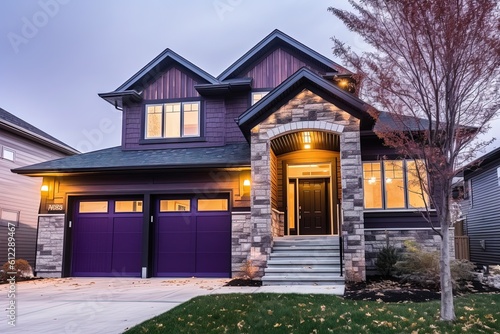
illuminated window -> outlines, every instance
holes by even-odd
[[[160,212],[188,212],[191,210],[190,205],[190,200],[188,199],[173,199],[169,200],[160,200]]]
[[[200,102],[180,102],[178,103],[171,103],[146,105],[145,138],[149,139],[160,138],[171,138],[194,137],[200,137]]]
[[[251,104],[253,105],[259,101],[270,92],[266,91],[264,92],[253,92],[252,95],[252,99]]]
[[[392,161],[389,160],[381,162],[369,162],[363,163],[364,208],[369,209],[403,209],[424,208],[428,203],[427,196],[424,190],[427,183],[427,175],[423,163],[414,161],[396,160]]]
[[[80,202],[79,205],[79,213],[107,213],[108,211],[108,201],[89,201],[87,202]]]
[[[132,212],[142,212],[143,210],[143,205],[142,201],[135,201],[132,200],[128,201],[116,201],[115,204],[115,213]]]
[[[226,199],[198,199],[198,211],[227,211],[228,209],[228,200]]]

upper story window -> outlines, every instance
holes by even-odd
[[[15,153],[15,151],[11,149],[4,147],[2,149],[2,158],[10,161],[14,161]]]
[[[366,209],[420,209],[425,208],[428,203],[427,196],[421,185],[427,183],[427,175],[423,167],[422,162],[409,160],[386,160],[382,162],[367,162],[363,163],[364,205]]]
[[[200,102],[178,102],[174,103],[154,104],[146,105],[145,139],[160,138],[172,138],[195,137],[200,137]]]
[[[268,91],[265,91],[261,92],[253,92],[252,94],[252,98],[251,105],[253,105],[259,101],[270,92]]]

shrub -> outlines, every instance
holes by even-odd
[[[397,262],[395,266],[397,270],[399,270],[402,275],[403,280],[415,282],[421,285],[437,288],[440,287],[440,256],[439,252],[431,252],[421,249],[423,248],[414,241],[406,241],[405,246],[407,251],[404,255],[402,260]],[[472,262],[465,260],[451,260],[450,265],[452,279],[452,283],[456,288],[458,281],[466,280],[471,278],[474,265]]]
[[[250,260],[246,260],[241,267],[241,271],[243,272],[243,278],[246,279],[253,280],[256,276],[259,270],[260,269],[252,264],[254,263]]]
[[[32,268],[26,260],[22,259],[16,259],[14,265],[14,270],[11,269],[11,264],[8,262],[4,263],[2,267],[2,280],[4,280],[8,277],[7,272],[16,272],[16,279],[21,278],[31,277],[33,276],[33,272]]]
[[[380,274],[384,277],[388,277],[392,276],[395,271],[395,264],[399,261],[400,257],[397,249],[391,246],[384,247],[378,252],[377,257],[375,264]]]

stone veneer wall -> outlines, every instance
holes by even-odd
[[[279,237],[284,236],[284,213],[274,209],[272,209],[272,236],[275,237]]]
[[[65,215],[40,215],[38,222],[38,233],[35,270],[37,277],[62,277],[63,246],[64,242],[64,227]]]
[[[251,134],[251,149],[252,189],[251,198],[252,214],[251,218],[252,230],[251,258],[255,265],[259,266],[262,274],[271,250],[273,233],[271,211],[271,171],[270,160],[271,152],[270,143],[272,139],[291,132],[313,130],[337,133],[340,137],[341,165],[341,172],[343,195],[342,202],[343,207],[344,265],[346,272],[346,278],[350,280],[362,280],[366,279],[364,240],[363,197],[361,180],[362,170],[359,129],[359,121],[351,115],[309,91],[305,89],[273,114],[252,129]]]
[[[405,240],[414,240],[426,250],[429,251],[439,251],[441,243],[440,237],[431,229],[407,229],[403,230],[365,230],[366,262],[368,274],[378,274],[376,268],[375,264],[378,252],[389,243],[389,245],[399,249],[403,249]],[[454,239],[454,230],[450,228],[450,255],[452,259],[455,258]]]
[[[251,216],[250,212],[232,212],[232,250],[231,267],[232,277],[239,277],[243,275],[241,268],[244,263],[249,257],[252,242],[251,231]]]

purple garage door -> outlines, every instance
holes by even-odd
[[[142,229],[143,214],[142,209],[142,201],[138,200],[82,200],[75,203],[75,214],[72,229],[73,237],[72,276],[86,277],[101,276],[119,276],[140,277],[141,273]]]
[[[198,198],[172,198],[157,200],[157,222],[155,242],[156,246],[155,263],[155,276],[170,277],[186,277],[190,276],[203,277],[230,277],[231,261],[231,221],[227,198],[206,199]]]

